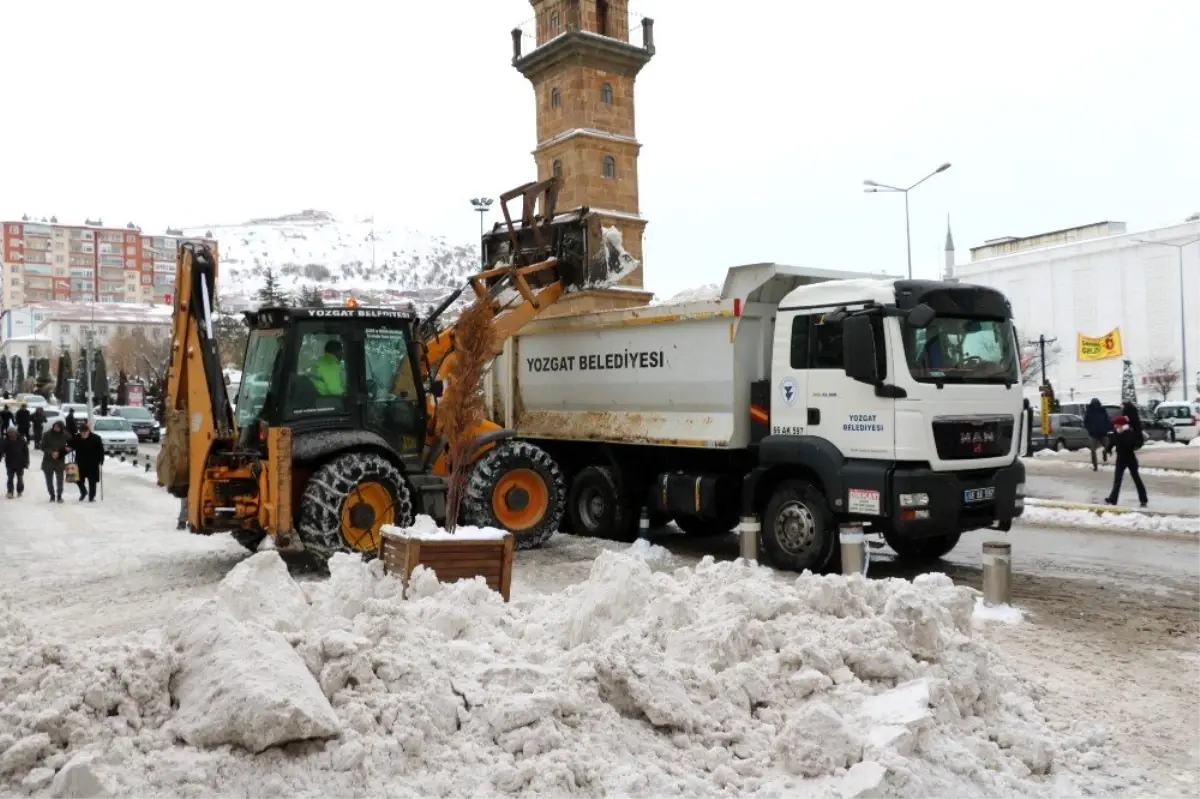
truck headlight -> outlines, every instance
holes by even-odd
[[[929,505],[929,497],[927,493],[910,493],[899,495],[900,506],[903,508],[910,508],[925,507]]]

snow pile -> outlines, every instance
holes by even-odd
[[[694,568],[654,573],[643,558],[607,551],[595,561],[589,578],[548,603],[544,596],[506,604],[479,579],[442,585],[423,567],[414,572],[407,601],[379,565],[335,555],[328,582],[305,584],[307,609],[296,606],[297,585],[271,564],[275,552],[251,557],[260,614],[247,615],[251,602],[228,607],[229,591],[207,608],[222,630],[287,640],[335,712],[341,736],[274,747],[254,756],[238,746],[201,749],[178,742],[183,701],[172,711],[173,677],[198,668],[198,659],[220,657],[233,671],[230,681],[253,677],[259,648],[245,639],[213,644],[209,652],[171,647],[162,635],[138,641],[58,644],[0,616],[0,792],[69,783],[115,795],[398,796],[461,795],[714,795],[718,793],[827,796],[940,795],[1060,795],[1079,792],[1068,772],[1083,773],[1105,736],[1088,730],[1054,731],[1037,712],[1030,687],[1019,683],[972,630],[976,593],[938,574],[907,581],[804,575],[786,582],[765,567],[706,559]],[[276,633],[282,616],[271,598],[283,603],[299,631]],[[275,663],[257,668],[259,687],[271,685]],[[290,671],[277,693],[302,690]],[[193,609],[184,614],[203,636],[204,622]],[[213,707],[214,720],[228,719],[230,707]],[[246,647],[239,666],[229,646]]]
[[[712,283],[683,290],[677,293],[664,302],[668,304],[677,304],[706,301],[715,301],[720,300],[723,289],[723,285],[719,283]]]
[[[1074,527],[1087,527],[1119,531],[1189,534],[1200,535],[1200,517],[1148,514],[1120,508],[1097,508],[1093,510],[1074,508],[1065,508],[1034,504],[1035,500],[1027,499],[1022,521],[1028,523],[1051,526]],[[1132,490],[1132,485],[1124,490]]]
[[[980,622],[996,621],[1013,624],[1023,621],[1024,613],[1019,609],[1008,604],[996,605],[989,605],[985,604],[983,597],[977,597],[973,617],[973,621]]]

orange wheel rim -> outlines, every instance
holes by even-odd
[[[549,489],[541,475],[531,469],[517,469],[507,473],[497,483],[492,495],[492,505],[493,515],[504,528],[511,531],[527,530],[538,524],[545,516],[549,502]]]
[[[386,486],[377,482],[367,482],[356,486],[347,496],[341,511],[341,530],[343,539],[350,549],[361,552],[374,552],[378,550],[381,526],[394,523],[394,509],[391,493]]]

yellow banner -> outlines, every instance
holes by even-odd
[[[1089,337],[1077,333],[1077,360],[1082,361],[1093,361],[1119,357],[1123,356],[1122,342],[1119,328],[1115,328],[1104,336],[1098,337]]]

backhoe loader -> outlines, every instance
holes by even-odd
[[[183,243],[178,251],[171,355],[166,402],[166,438],[158,463],[159,482],[175,496],[186,499],[188,530],[200,534],[226,532],[253,551],[269,536],[282,554],[299,553],[319,566],[335,551],[376,552],[382,524],[406,525],[417,512],[443,520],[450,463],[438,412],[439,399],[455,375],[455,325],[441,326],[443,316],[469,285],[476,302],[493,303],[496,348],[575,285],[595,282],[603,266],[587,256],[580,213],[554,220],[558,182],[553,179],[520,187],[500,197],[506,228],[492,236],[503,241],[503,254],[424,318],[405,310],[359,307],[352,299],[345,308],[265,308],[245,313],[249,331],[236,410],[227,395],[213,323],[217,265],[213,252],[201,243]],[[563,478],[554,461],[542,450],[489,420],[477,432],[459,519],[464,523],[510,530],[520,549],[539,546],[557,530],[565,505]],[[521,219],[514,224],[506,204],[521,198]]]

